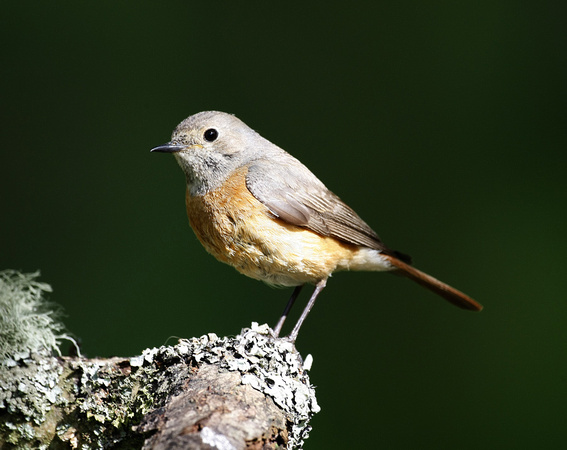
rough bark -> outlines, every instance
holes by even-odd
[[[268,326],[253,324],[252,329],[245,329],[238,336],[220,338],[213,334],[188,340],[182,340],[176,345],[145,350],[140,356],[130,358],[88,359],[76,357],[55,357],[47,350],[14,353],[0,362],[0,448],[100,449],[115,448],[173,449],[178,448],[211,449],[239,449],[300,448],[310,429],[309,420],[319,410],[313,388],[306,373],[307,368],[293,345],[285,340],[272,338]]]

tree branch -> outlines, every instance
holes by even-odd
[[[18,347],[0,362],[0,448],[8,448],[129,448],[160,449],[172,448],[237,449],[301,448],[311,428],[308,424],[312,416],[319,411],[313,388],[306,373],[311,362],[303,363],[294,345],[284,339],[274,339],[268,326],[253,323],[251,329],[244,329],[238,336],[220,338],[212,333],[202,337],[179,341],[177,345],[148,349],[138,356],[131,358],[89,359],[78,357],[53,357],[50,349]],[[0,341],[4,339],[0,323]]]

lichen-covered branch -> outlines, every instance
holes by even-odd
[[[155,449],[178,448],[214,448],[225,449],[262,448],[300,448],[310,431],[309,420],[319,410],[313,388],[306,373],[307,367],[291,343],[282,339],[274,339],[268,326],[254,324],[236,336],[220,338],[212,333],[202,337],[179,341],[178,345],[147,349],[139,356],[130,358],[90,359],[78,357],[51,356],[53,348],[25,345],[7,353],[0,362],[0,448],[71,448],[76,449],[136,448]]]

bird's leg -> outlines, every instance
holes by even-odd
[[[323,279],[317,283],[314,291],[308,303],[297,322],[288,338],[291,342],[295,342],[301,326],[307,316],[314,305],[316,298],[326,285],[327,279]]]
[[[299,285],[294,288],[293,293],[288,301],[284,310],[277,324],[273,330],[275,337],[278,337],[284,323],[289,313],[303,286],[304,285]]]

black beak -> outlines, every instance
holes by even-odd
[[[151,152],[157,152],[174,153],[178,152],[187,147],[184,145],[179,144],[175,144],[170,142],[153,148],[152,147]]]

